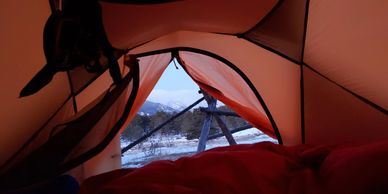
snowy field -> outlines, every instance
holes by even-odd
[[[171,136],[162,136],[157,134],[129,150],[123,155],[122,160],[122,168],[131,168],[140,167],[145,165],[153,161],[158,160],[175,160],[178,158],[185,156],[189,156],[195,154],[197,149],[198,143],[198,139],[191,140],[187,140],[184,136],[177,135]],[[238,144],[249,144],[266,141],[277,143],[277,140],[269,137],[258,130],[254,128],[252,128],[240,132],[234,133],[233,136]],[[217,147],[225,146],[229,145],[225,137],[220,137],[220,138],[208,141],[206,146],[206,150]],[[121,141],[121,146],[124,147],[130,143]]]

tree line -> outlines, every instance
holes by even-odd
[[[201,130],[206,113],[200,110],[200,108],[196,108],[191,111],[188,111],[165,126],[160,130],[160,134],[171,135],[175,135],[180,134],[184,136],[189,140],[199,138]],[[128,126],[123,132],[121,138],[128,141],[132,141],[137,139],[149,131],[153,129],[177,113],[173,112],[171,113],[162,111],[152,115],[143,115],[137,114]],[[233,129],[247,124],[247,122],[239,117],[234,117],[229,116],[223,117],[225,123],[229,129]],[[218,124],[213,120],[209,135],[220,133]],[[231,109],[225,106],[222,106],[217,108],[219,110],[233,112]]]

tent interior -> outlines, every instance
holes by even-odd
[[[40,183],[65,174],[75,177],[79,183],[89,180],[81,189],[82,193],[97,192],[94,187],[115,176],[121,177],[125,174],[132,178],[107,187],[125,192],[124,185],[136,192],[185,192],[189,188],[207,193],[226,193],[251,192],[258,189],[228,182],[232,181],[266,185],[265,188],[277,189],[273,183],[295,175],[274,176],[281,170],[293,168],[276,159],[281,156],[287,162],[308,161],[310,171],[301,173],[298,185],[307,185],[306,193],[320,193],[322,188],[330,193],[349,192],[332,182],[321,188],[318,183],[309,178],[312,173],[333,170],[339,162],[352,161],[355,152],[362,154],[358,168],[375,165],[368,179],[352,178],[346,185],[368,185],[367,189],[352,193],[368,193],[374,183],[375,193],[384,193],[388,188],[381,183],[388,180],[383,174],[388,172],[387,166],[364,159],[369,157],[381,162],[388,162],[388,79],[388,37],[388,13],[388,2],[383,0],[369,1],[355,0],[329,1],[307,0],[252,0],[248,1],[198,0],[69,0],[51,0],[19,1],[5,0],[0,2],[0,22],[4,25],[0,32],[0,62],[3,68],[0,74],[2,92],[0,106],[0,190],[38,188]],[[230,107],[255,127],[279,141],[279,145],[240,146],[218,149],[172,163],[166,161],[136,170],[112,171],[121,167],[120,133],[135,115],[150,93],[166,67],[173,59],[177,59],[184,69],[201,88]],[[169,171],[170,165],[180,166],[191,163],[187,168],[195,177],[195,168],[207,169],[206,162],[216,165],[225,162],[225,168],[211,168],[198,176],[218,175],[209,180],[213,187],[205,187],[200,180],[194,185],[179,181],[183,172]],[[239,179],[240,174],[225,180],[218,179],[235,167],[234,158],[246,166],[246,174],[255,173],[251,179]],[[330,178],[352,177],[356,174],[355,167]],[[168,175],[175,178],[156,186],[151,183]],[[226,182],[239,187],[228,191],[220,189]],[[283,193],[287,190],[260,190],[266,193]],[[149,180],[150,184],[141,184],[135,180]],[[286,184],[277,188],[291,187],[287,178]],[[259,174],[263,183],[254,182]],[[265,149],[273,150],[275,155],[268,154]],[[273,175],[270,180],[265,172]]]

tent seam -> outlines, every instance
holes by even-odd
[[[270,16],[276,12],[276,11],[281,5],[284,1],[285,0],[278,0],[278,1],[274,7],[261,19],[258,23],[251,28],[245,32],[242,33],[242,36],[244,36],[252,31],[256,28],[262,25],[262,23],[264,23]]]
[[[69,70],[66,71],[66,72],[68,79],[70,90],[70,95],[72,99],[72,101],[74,113],[77,113],[78,111],[76,99],[75,97],[76,97],[74,90],[74,88],[73,83],[71,79]]]
[[[296,65],[300,66],[301,61],[296,60],[276,50],[268,46],[266,46],[258,42],[253,41],[242,35],[239,37],[238,35],[237,37],[241,38],[251,43],[256,45],[277,55],[295,64]]]
[[[305,68],[306,67],[318,75],[334,84],[352,95],[357,98],[364,103],[367,104],[373,108],[381,112],[386,115],[388,115],[388,110],[382,107],[368,99],[350,90],[336,82],[324,75],[312,67],[305,63],[304,64]]]
[[[258,42],[256,42],[248,38],[247,37],[246,35],[251,32],[255,29],[260,26],[272,15],[280,8],[284,1],[285,0],[279,0],[277,4],[273,7],[271,11],[253,27],[247,31],[243,33],[239,34],[236,34],[236,37],[241,38],[260,47],[278,55],[285,59],[290,61],[296,64],[296,65],[300,65],[301,61],[296,60],[278,51],[277,50],[265,45]]]
[[[305,102],[304,95],[305,97],[304,86],[304,75],[303,71],[304,61],[305,48],[306,44],[307,28],[309,16],[309,10],[310,0],[306,0],[305,11],[304,26],[301,55],[300,61],[300,97],[301,103],[300,101],[301,117],[301,138],[302,144],[305,144],[305,107],[304,109]]]

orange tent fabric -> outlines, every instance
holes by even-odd
[[[108,40],[115,50],[115,57],[124,54],[139,59],[139,73],[130,72],[131,68],[120,62],[122,77],[133,78],[115,101],[94,121],[88,121],[88,127],[77,145],[70,147],[64,160],[50,164],[38,163],[38,166],[64,167],[81,180],[89,176],[120,167],[120,151],[118,135],[124,124],[129,122],[149,93],[172,58],[179,58],[184,64],[188,74],[204,88],[237,111],[251,123],[276,138],[285,145],[341,143],[346,142],[369,142],[388,138],[388,79],[388,57],[385,53],[388,49],[388,13],[388,2],[383,0],[369,2],[361,0],[324,1],[314,0],[251,0],[247,1],[169,0],[142,1],[132,0],[101,0],[96,4],[101,6],[103,26]],[[0,85],[3,90],[0,102],[0,177],[9,167],[32,155],[50,141],[51,135],[58,135],[67,123],[83,116],[116,88],[107,70],[91,74],[82,66],[55,74],[51,82],[34,95],[18,98],[19,91],[46,64],[42,35],[45,24],[52,11],[63,11],[60,5],[57,10],[50,9],[50,3],[61,5],[67,1],[48,0],[22,1],[5,0],[0,2],[0,22],[3,26],[0,31],[0,63],[3,67],[0,73]],[[46,151],[42,158],[55,158],[55,151]],[[64,149],[65,145],[57,145],[51,149]],[[71,164],[73,156],[83,158]],[[106,57],[99,57],[101,63],[109,61]]]

